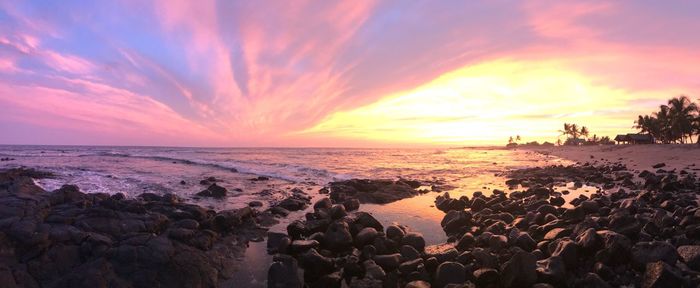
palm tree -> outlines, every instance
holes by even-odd
[[[670,128],[670,117],[669,113],[670,108],[665,105],[661,105],[658,112],[653,113],[657,123],[654,124],[658,126],[659,139],[661,139],[663,143],[670,143],[675,141],[675,139],[671,129]]]
[[[696,104],[691,102],[687,96],[681,94],[681,96],[673,98],[668,101],[669,111],[670,130],[674,137],[679,137],[673,139],[680,139],[681,143],[685,143],[686,137],[691,137],[693,132],[693,125],[694,119],[693,115],[697,109]]]
[[[579,134],[580,136],[580,131],[577,124],[571,124],[570,127],[570,132],[571,136],[575,139],[578,139]]]
[[[588,130],[586,126],[582,126],[580,130],[580,134],[583,136],[587,138],[588,137],[590,132]]]
[[[521,136],[520,135],[516,135],[515,141],[517,142],[521,141]]]
[[[559,130],[560,134],[565,136],[570,135],[571,131],[571,127],[570,124],[566,123],[564,123],[564,130]]]
[[[508,142],[510,144],[514,143],[514,140],[512,136],[510,136]]]

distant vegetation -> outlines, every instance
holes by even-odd
[[[519,146],[523,147],[542,146],[554,146],[554,144],[549,142],[543,142],[541,145],[539,142],[535,141],[520,143],[522,139],[519,134],[514,137],[512,135],[509,139],[508,144],[505,146],[510,147],[514,147]]]
[[[698,104],[692,102],[687,96],[682,95],[668,100],[667,105],[661,105],[658,112],[655,112],[650,115],[639,115],[634,127],[640,130],[641,133],[648,134],[654,137],[655,142],[664,143],[692,143],[693,134],[697,136],[696,143],[700,145],[700,112]]]
[[[564,129],[559,131],[562,136],[567,136],[566,140],[562,144],[561,139],[557,139],[557,145],[604,145],[615,144],[608,136],[598,137],[597,134],[593,134],[593,136],[589,138],[591,133],[586,126],[581,126],[579,129],[579,125],[575,124],[564,123]]]
[[[666,105],[659,105],[659,112],[655,112],[650,115],[639,115],[633,127],[640,130],[640,134],[627,134],[632,136],[643,135],[650,135],[654,140],[647,139],[656,143],[693,143],[693,137],[696,137],[695,143],[700,144],[700,104],[693,103],[688,96],[683,95],[668,100]],[[562,136],[566,136],[565,142],[558,138],[556,145],[610,145],[616,143],[607,136],[599,137],[595,134],[591,137],[589,137],[591,133],[587,127],[576,124],[564,123],[563,130],[559,130]],[[536,141],[520,144],[521,137],[518,135],[509,139],[507,147],[526,146],[543,146],[541,145],[553,146],[554,144],[547,142],[540,144]]]

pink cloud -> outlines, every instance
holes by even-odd
[[[170,141],[177,139],[196,139],[218,143],[223,143],[223,137],[216,134],[201,125],[192,122],[180,116],[167,106],[148,97],[100,83],[66,78],[65,83],[71,86],[85,89],[85,93],[78,93],[65,89],[36,86],[23,86],[0,82],[0,103],[8,110],[2,118],[19,119],[39,126],[88,131],[97,135],[120,135],[125,138],[149,135],[163,137]],[[16,95],[27,95],[20,98]]]

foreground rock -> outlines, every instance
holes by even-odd
[[[490,195],[475,193],[469,197],[453,198],[447,193],[436,197],[436,207],[446,213],[440,224],[448,237],[448,243],[427,246],[422,236],[398,224],[383,228],[370,214],[355,211],[338,217],[331,217],[330,208],[349,197],[364,197],[363,202],[382,203],[393,198],[386,196],[374,198],[381,187],[403,186],[392,182],[344,182],[331,189],[331,201],[319,202],[314,212],[307,214],[306,220],[293,223],[288,228],[288,238],[297,241],[319,240],[316,245],[303,251],[285,251],[298,260],[304,272],[304,282],[311,287],[414,287],[696,287],[700,284],[700,213],[697,196],[700,185],[694,175],[666,171],[655,173],[646,171],[636,173],[621,165],[590,166],[557,166],[519,170],[512,173],[506,185],[522,189],[508,193],[496,190]],[[573,182],[578,188],[586,185],[601,187],[596,192],[579,196],[565,206],[564,197],[553,187]],[[318,269],[318,263],[323,263],[324,269]]]
[[[31,170],[16,169],[0,172],[0,271],[0,287],[219,287],[220,280],[228,278],[238,263],[233,260],[242,254],[248,239],[262,236],[266,230],[256,225],[257,212],[248,207],[242,209],[217,212],[194,205],[182,203],[173,195],[142,194],[138,199],[127,199],[121,194],[84,194],[77,187],[68,185],[52,192],[46,192],[34,184],[32,179],[47,176]]]

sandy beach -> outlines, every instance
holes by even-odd
[[[563,158],[573,161],[583,163],[588,162],[592,164],[597,163],[620,163],[625,165],[631,169],[640,170],[657,170],[652,167],[660,163],[665,163],[663,169],[668,170],[677,170],[700,171],[700,145],[681,145],[669,144],[665,145],[660,144],[656,145],[623,145],[589,146],[561,146],[545,148],[534,148],[534,150],[540,153]]]

